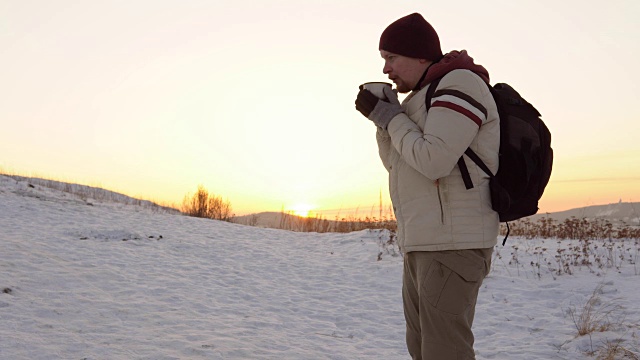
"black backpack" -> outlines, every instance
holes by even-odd
[[[507,223],[507,234],[504,239],[503,246],[509,234],[509,222],[538,213],[538,203],[550,178],[553,160],[553,151],[550,145],[551,141],[551,133],[540,117],[540,113],[515,90],[507,84],[499,83],[493,86],[487,84],[496,103],[500,119],[499,171],[494,175],[476,154],[469,147],[464,153],[490,177],[490,190],[493,209],[498,212],[500,221]],[[473,185],[463,157],[461,156],[458,163],[466,189],[472,189]],[[431,105],[431,100],[441,78],[433,81],[427,91],[426,100],[427,112]]]

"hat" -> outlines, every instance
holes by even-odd
[[[388,26],[383,32],[380,39],[379,50],[383,50],[400,55],[415,58],[437,61],[441,59],[443,55],[440,46],[439,38],[433,27],[418,13],[413,14],[400,18]]]

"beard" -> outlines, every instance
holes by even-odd
[[[409,93],[412,89],[407,86],[403,81],[402,83],[396,84],[396,88],[398,92],[404,94]]]
[[[394,82],[396,86],[396,90],[400,93],[405,94],[411,92],[414,88],[408,84],[405,80],[399,77],[397,77],[392,81]]]

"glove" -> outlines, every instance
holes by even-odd
[[[361,89],[357,96],[355,104],[357,110],[379,127],[385,130],[390,122],[395,116],[403,111],[401,107],[396,93],[389,87],[385,87],[383,91],[387,99],[383,100],[378,98],[369,91],[365,89]]]

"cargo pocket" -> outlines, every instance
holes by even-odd
[[[478,292],[481,282],[485,275],[484,260],[477,258],[458,255],[456,251],[444,254],[436,260],[432,261],[421,286],[421,293],[424,294],[426,301],[434,307],[443,312],[458,315],[465,311],[468,307],[476,301]]]

